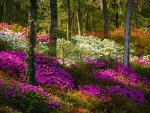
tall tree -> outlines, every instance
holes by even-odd
[[[90,6],[88,1],[87,3],[86,12],[86,25],[85,30],[88,31],[89,29],[89,24],[90,12],[89,14],[90,10]]]
[[[71,38],[71,18],[70,5],[70,0],[67,0],[67,40],[70,40]]]
[[[30,29],[28,39],[28,44],[29,42],[28,46],[29,45],[27,53],[28,53],[27,60],[27,78],[29,83],[35,85],[36,85],[35,73],[36,73],[35,59],[36,59],[34,52],[34,49],[36,45],[36,30],[35,32],[36,24],[36,17],[37,9],[36,0],[30,0]]]
[[[29,10],[28,12],[29,1],[27,0],[0,0],[0,22],[6,22],[10,24],[11,23],[16,23],[24,25],[26,25],[28,22]],[[19,15],[19,19],[18,17]]]
[[[124,14],[126,3],[127,0],[107,0],[108,2],[108,17],[110,21],[114,23],[116,28],[119,28],[123,23],[124,25],[124,15],[126,14]]]
[[[125,23],[124,38],[124,48],[123,63],[124,65],[129,66],[130,64],[129,59],[129,55],[130,45],[129,47],[130,43],[129,45],[130,39],[130,32],[131,18],[132,14],[133,0],[128,0],[127,3],[126,18]]]
[[[102,0],[103,7],[102,8],[103,13],[104,27],[104,38],[107,38],[108,36],[108,31],[109,33],[108,26],[108,18],[107,9],[107,5],[106,0]],[[101,3],[101,0],[100,1]]]
[[[56,48],[57,36],[56,38],[57,34],[57,0],[50,0],[50,5],[51,15],[51,19],[50,34],[50,51],[49,55],[53,57],[56,56]]]
[[[78,34],[81,35],[82,35],[82,20],[81,22],[82,18],[81,7],[81,0],[78,0],[76,1],[77,5],[77,20],[78,30]]]

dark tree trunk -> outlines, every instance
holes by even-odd
[[[115,25],[116,23],[116,28],[119,28],[119,13],[117,11],[116,16],[116,20]]]
[[[71,15],[70,10],[70,0],[67,0],[67,40],[70,40],[71,38],[71,22],[70,13]]]
[[[108,26],[108,18],[107,9],[107,5],[106,0],[102,0],[103,6],[102,11],[103,9],[103,13],[104,27],[104,38],[107,38],[108,36],[108,31],[109,33]]]
[[[86,31],[90,30],[89,29],[89,17],[90,19],[89,12],[89,4],[87,7],[86,20]]]
[[[50,35],[50,51],[49,55],[53,57],[57,56],[56,55],[56,48],[57,36],[56,38],[57,32],[57,0],[50,0],[50,4],[51,16],[51,20]]]
[[[36,58],[34,54],[34,49],[36,45],[36,30],[35,32],[36,24],[36,17],[37,11],[36,0],[30,0],[30,29],[28,39],[28,44],[29,42],[28,46],[29,46],[27,53],[28,53],[27,60],[27,78],[29,83],[35,85],[37,85],[35,77],[36,72],[35,61]]]
[[[0,22],[2,22],[3,18],[4,6],[4,2],[2,1],[0,1],[0,8],[1,6],[0,11]]]
[[[76,31],[77,28],[77,25],[76,24],[77,20],[74,12],[73,14],[72,12],[72,16],[71,21],[72,22],[71,31],[75,34],[77,33],[77,29]]]
[[[130,45],[129,43],[130,41],[130,32],[131,18],[132,14],[133,0],[129,0],[127,1],[127,5],[126,18],[125,23],[124,38],[124,48],[123,63],[124,65],[129,66],[130,64],[129,59],[129,55],[130,51],[129,53],[130,48],[129,44]]]

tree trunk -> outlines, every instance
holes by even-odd
[[[78,30],[78,34],[81,35],[82,35],[82,28],[81,17],[82,19],[81,12],[81,0],[77,0],[77,20]]]
[[[77,32],[76,28],[77,30],[77,26],[76,23],[77,19],[74,12],[72,13],[71,24],[72,22],[71,30],[73,33],[74,34],[78,33]]]
[[[107,5],[106,0],[102,0],[103,8],[102,7],[103,12],[103,16],[104,24],[104,38],[107,38],[108,36],[108,31],[109,33],[108,26],[108,18],[107,9]],[[101,0],[100,1],[101,3]]]
[[[0,11],[0,22],[2,22],[3,18],[4,6],[4,5],[3,1],[0,1],[0,8],[1,6]]]
[[[129,0],[127,1],[127,5],[126,18],[125,23],[124,38],[124,48],[123,63],[124,65],[129,66],[130,64],[129,59],[129,55],[130,51],[129,53],[130,48],[129,44],[130,40],[130,32],[131,18],[132,14],[133,0]]]
[[[57,0],[50,0],[50,5],[51,15],[51,19],[50,34],[50,51],[49,55],[53,57],[57,56],[56,55],[56,47],[57,37],[56,39],[57,31]]]
[[[27,53],[28,53],[27,60],[27,79],[29,83],[33,85],[37,85],[35,77],[36,72],[35,61],[36,58],[34,54],[34,50],[36,43],[36,30],[35,32],[36,24],[36,15],[37,11],[36,0],[30,0],[30,28],[28,40],[29,46]]]
[[[116,23],[116,28],[119,28],[119,13],[117,11],[116,16],[116,20],[115,25]]]
[[[67,0],[67,40],[70,40],[71,38],[71,20],[70,15],[71,17],[70,10],[70,0]]]
[[[89,4],[87,8],[86,21],[86,31],[89,31],[89,20],[90,16],[89,15]]]

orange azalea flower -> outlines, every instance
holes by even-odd
[[[83,109],[81,108],[75,108],[75,113],[83,113]]]

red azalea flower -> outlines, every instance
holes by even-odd
[[[75,108],[75,113],[83,113],[83,109],[81,108]]]

